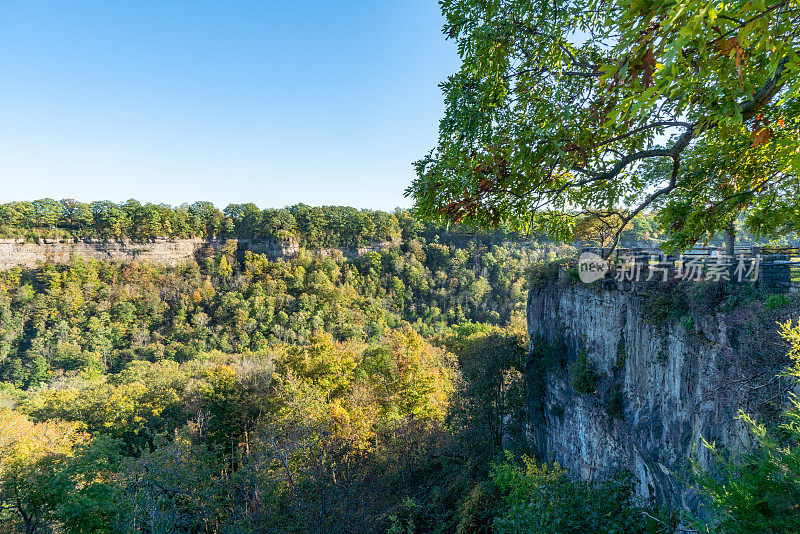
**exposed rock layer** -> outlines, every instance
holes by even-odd
[[[560,282],[553,281],[530,291],[528,303],[528,329],[533,338],[539,334],[552,346],[558,345],[559,337],[566,342],[567,358],[548,367],[542,378],[532,354],[528,361],[529,441],[541,457],[555,461],[583,479],[596,480],[623,468],[633,473],[637,494],[644,499],[695,511],[699,499],[680,479],[693,449],[700,463],[707,466],[710,459],[701,437],[731,450],[743,450],[752,444],[745,422],[737,417],[740,407],[758,416],[766,407],[785,400],[787,383],[773,377],[787,362],[777,342],[774,350],[750,351],[759,339],[742,342],[744,336],[762,335],[775,341],[777,332],[748,332],[746,313],[713,313],[685,320],[673,320],[659,326],[646,318],[644,302],[647,297],[646,288],[619,288],[607,282],[603,288],[565,281]],[[580,394],[572,387],[570,379],[579,351],[584,350],[595,364],[600,377],[595,392]],[[613,392],[622,390],[622,411],[610,416],[608,400]]]
[[[71,256],[79,256],[89,259],[109,261],[121,261],[142,260],[161,264],[174,265],[218,251],[228,246],[241,253],[247,249],[274,259],[295,257],[301,248],[296,241],[276,241],[239,239],[225,240],[181,239],[158,239],[145,243],[137,243],[126,240],[114,241],[55,241],[45,240],[40,243],[27,243],[23,240],[4,239],[0,241],[0,269],[15,267],[32,268],[45,263],[69,263]],[[326,257],[341,253],[345,257],[355,257],[371,251],[383,250],[396,243],[386,242],[356,249],[324,249],[313,252]]]

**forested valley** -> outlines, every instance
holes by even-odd
[[[48,264],[32,270],[10,269],[0,272],[0,516],[4,530],[32,532],[184,532],[477,531],[492,524],[495,487],[488,484],[492,460],[502,461],[503,448],[524,452],[524,441],[506,415],[523,409],[524,389],[522,377],[527,341],[523,317],[529,269],[539,262],[555,259],[565,248],[504,238],[495,234],[469,235],[423,224],[408,214],[371,212],[366,219],[388,221],[386,238],[397,240],[395,247],[349,260],[340,255],[326,258],[304,248],[292,259],[272,261],[251,252],[240,258],[234,248],[175,268],[144,263],[95,262],[76,257],[67,265]],[[321,245],[374,240],[375,234],[342,236],[329,231]]]
[[[625,473],[599,484],[577,481],[563,469],[536,458],[525,437],[529,394],[540,372],[525,365],[565,361],[567,347],[535,341],[531,361],[524,309],[528,288],[553,275],[575,248],[504,230],[485,232],[426,223],[403,211],[392,213],[298,206],[284,210],[249,210],[246,217],[219,215],[229,236],[273,236],[305,243],[296,256],[276,260],[238,250],[234,241],[216,253],[174,267],[142,262],[99,262],[76,256],[67,265],[45,264],[35,269],[11,268],[0,274],[0,532],[394,532],[671,532],[693,518],[635,499],[631,480]],[[699,471],[696,480],[722,511],[736,512],[739,501],[759,493],[778,445],[768,441],[749,485],[733,496]],[[65,232],[64,211],[53,225],[5,217],[4,232],[13,234]],[[322,254],[312,246],[373,243],[377,239],[391,240],[389,248],[348,259],[340,252]],[[288,221],[285,235],[272,232],[270,212]],[[339,215],[365,221],[366,230],[343,223]],[[136,224],[127,222],[127,238],[143,237]],[[797,331],[787,324],[784,334],[797,343]],[[193,235],[217,238],[222,235],[202,230]]]

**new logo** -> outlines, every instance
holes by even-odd
[[[594,253],[588,252],[584,252],[579,256],[578,268],[579,276],[581,281],[588,284],[604,278],[609,270],[609,263],[600,256]]]

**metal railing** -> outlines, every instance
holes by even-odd
[[[632,261],[639,265],[641,269],[648,270],[652,267],[661,270],[673,270],[669,272],[685,272],[687,265],[701,265],[700,269],[704,274],[709,266],[723,262],[732,266],[726,279],[733,279],[736,266],[741,264],[756,265],[758,270],[753,281],[757,282],[759,286],[776,291],[800,291],[800,247],[779,247],[735,246],[733,257],[727,257],[725,247],[697,247],[686,251],[680,255],[670,255],[658,248],[617,248],[609,259],[615,266],[627,261]],[[582,252],[592,252],[604,257],[608,250],[595,247],[584,247]]]

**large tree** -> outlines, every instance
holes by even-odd
[[[22,524],[25,534],[33,534],[52,519],[55,488],[50,486],[50,479],[56,475],[60,466],[72,455],[73,447],[87,438],[78,430],[79,424],[54,420],[38,423],[17,412],[2,408],[0,412],[0,521],[9,510]]]
[[[775,211],[773,200],[792,204],[784,192],[797,190],[800,159],[798,148],[798,46],[800,39],[800,4],[797,0],[712,2],[696,0],[659,1],[561,0],[442,0],[446,35],[456,41],[463,66],[443,84],[446,107],[437,147],[416,164],[417,176],[407,193],[416,199],[418,210],[427,217],[487,227],[505,221],[560,237],[571,237],[576,213],[617,221],[617,238],[627,222],[647,208],[668,206],[670,229],[681,234],[676,246],[683,246],[710,231],[724,230],[740,212],[751,210],[751,230],[769,232],[785,222],[786,205]],[[687,216],[714,205],[717,216],[703,220],[704,227],[686,226],[696,219]]]

